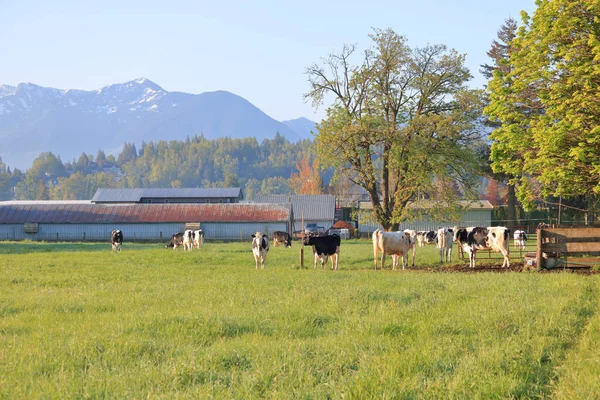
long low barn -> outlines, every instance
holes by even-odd
[[[125,241],[167,241],[173,233],[181,232],[185,229],[203,229],[206,240],[250,240],[251,235],[259,231],[267,233],[275,231],[292,232],[292,213],[290,204],[235,203],[231,204],[94,204],[89,201],[8,201],[0,203],[0,240],[67,241],[102,241],[109,240],[111,231],[116,228],[123,230]]]

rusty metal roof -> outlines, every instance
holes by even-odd
[[[23,202],[11,201],[9,202],[0,202],[0,223],[5,224],[36,223],[160,223],[201,222],[286,222],[290,220],[291,210],[291,204],[270,204],[250,203],[196,204],[104,204],[62,202]]]

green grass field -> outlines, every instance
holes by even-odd
[[[206,243],[203,249],[188,253],[151,244],[125,244],[122,253],[111,253],[109,244],[0,243],[0,398],[242,398],[452,399],[497,398],[600,398],[600,291],[598,275],[587,276],[570,273],[459,273],[438,265],[434,245],[418,250],[416,269],[392,272],[390,258],[385,271],[374,271],[370,241],[343,241],[339,271],[312,268],[312,256],[306,248],[306,268],[299,269],[299,246],[296,241],[291,249],[270,248],[265,270],[256,270],[249,243]]]

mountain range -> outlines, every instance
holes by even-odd
[[[139,145],[142,141],[183,140],[188,136],[201,134],[210,139],[226,136],[234,138],[256,137],[259,142],[267,138],[272,138],[278,133],[292,142],[312,138],[311,131],[316,131],[315,122],[302,118],[280,122],[272,118],[245,99],[227,91],[219,91],[194,94],[167,91],[145,77],[124,83],[110,85],[94,91],[76,90],[65,90],[43,87],[30,83],[21,83],[16,86],[0,85],[0,156],[6,165],[23,169],[29,168],[34,160],[40,153],[49,151],[60,156],[64,162],[76,159],[83,153],[95,155],[98,149],[117,155],[125,142]]]

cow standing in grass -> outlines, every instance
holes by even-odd
[[[123,234],[121,230],[120,229],[116,229],[111,232],[111,236],[112,250],[115,251],[121,251],[121,249],[123,241]]]
[[[451,258],[453,243],[453,229],[447,228],[440,228],[437,233],[437,246],[439,250],[440,254],[440,263],[443,263],[445,257],[445,262],[451,262]]]
[[[461,228],[456,230],[454,234],[454,239],[463,250],[469,254],[470,264],[471,269],[475,267],[476,252],[479,250],[491,250],[502,253],[504,260],[501,268],[510,267],[510,252],[509,250],[510,230],[505,227],[474,227],[472,228]]]
[[[402,269],[404,270],[408,262],[408,253],[410,249],[411,240],[409,233],[401,232],[385,232],[378,228],[372,235],[375,269],[378,270],[378,255],[381,251],[381,269],[384,269],[385,259],[386,255],[391,255],[393,262],[393,270],[395,270],[399,263],[397,259],[402,258]]]
[[[314,269],[317,265],[317,260],[320,260],[322,269],[327,262],[327,260],[331,255],[332,266],[332,270],[337,270],[339,265],[339,259],[341,239],[339,235],[333,234],[334,235],[320,236],[313,236],[305,237],[303,242],[305,246],[312,246],[314,257]]]
[[[193,242],[194,247],[198,248],[198,249],[203,245],[204,241],[204,232],[201,230],[196,230],[192,233],[194,233],[194,237]]]
[[[278,247],[280,244],[284,244],[284,247],[291,247],[292,242],[291,235],[286,232],[279,231],[275,231],[274,233],[273,231],[273,239],[274,247]]]
[[[190,230],[186,230],[184,233],[183,238],[183,247],[185,252],[187,250],[192,251],[194,246],[194,238],[195,236],[194,231]]]
[[[264,269],[266,257],[269,250],[269,239],[267,235],[260,232],[256,232],[256,233],[252,235],[252,249],[255,260],[256,269],[258,269],[259,264],[261,265],[261,269]]]

